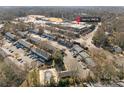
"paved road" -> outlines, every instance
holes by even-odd
[[[97,48],[96,45],[95,47],[93,43],[92,45],[92,39],[95,33],[98,29],[98,27],[102,24],[100,23],[99,23],[94,30],[95,31],[93,31],[90,33],[86,35],[81,37],[81,38],[74,40],[81,43],[84,43],[87,47],[92,48]]]

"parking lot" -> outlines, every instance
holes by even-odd
[[[11,61],[14,60],[13,63],[14,63],[18,66],[20,67],[24,67],[25,65],[31,67],[32,62],[34,62],[38,65],[37,66],[45,64],[44,63],[44,61],[42,59],[38,58],[39,57],[31,52],[32,51],[26,51],[28,50],[21,45],[17,44],[12,45],[14,44],[12,43],[8,40],[4,39],[4,43],[3,48],[5,48],[9,53],[10,51],[11,56],[7,58],[9,58],[9,60],[12,59]]]

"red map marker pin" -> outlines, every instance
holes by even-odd
[[[81,23],[80,22],[80,16],[77,16],[76,19],[77,24]]]

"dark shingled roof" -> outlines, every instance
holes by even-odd
[[[32,50],[31,48],[32,52],[36,53],[37,55],[45,59],[45,60],[49,60],[51,56],[51,54],[47,52],[42,49],[36,48],[32,48]]]
[[[27,48],[31,48],[33,45],[25,40],[23,39],[19,39],[18,42],[19,43],[26,47]]]
[[[92,67],[96,65],[95,64],[91,57],[90,57],[88,53],[84,52],[80,52],[82,53],[79,53],[79,57],[80,55],[84,61],[87,65],[92,66]]]
[[[72,49],[73,50],[77,52],[78,53],[83,52],[81,51],[85,50],[78,45],[74,45]]]
[[[6,32],[5,35],[10,38],[13,39],[17,38],[16,37],[16,35],[9,33],[11,32]]]

